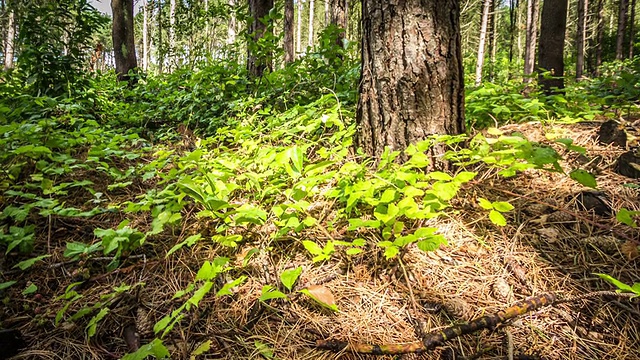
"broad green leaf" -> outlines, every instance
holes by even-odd
[[[212,342],[212,340],[207,340],[202,343],[191,353],[190,360],[196,360],[196,356],[204,354],[210,350]]]
[[[321,305],[335,312],[339,311],[332,293],[327,287],[320,285],[312,285],[305,289],[298,291],[308,296],[315,301]]]
[[[52,255],[43,255],[41,256],[40,256],[22,261],[12,267],[13,268],[20,268],[21,270],[25,270],[34,265],[36,262],[49,257]]]
[[[595,275],[599,276],[599,277],[615,286],[622,292],[629,292],[634,293],[640,295],[637,291],[636,291],[630,286],[614,278],[609,275],[600,273],[596,273]]]
[[[386,248],[384,254],[387,260],[392,258],[396,256],[399,252],[399,248],[397,246],[393,245]]]
[[[1,283],[0,284],[0,290],[3,290],[17,283],[17,281],[9,281]]]
[[[319,255],[323,254],[323,252],[322,248],[315,243],[315,242],[307,240],[303,240],[302,242],[304,247],[308,251],[313,255]]]
[[[506,226],[507,223],[505,217],[499,212],[495,210],[491,210],[489,214],[489,218],[491,222],[498,226]]]
[[[217,297],[228,295],[233,295],[232,289],[237,286],[245,282],[248,277],[246,276],[240,276],[239,278],[231,282],[225,284],[216,294]]]
[[[478,198],[478,202],[480,206],[481,207],[486,210],[493,210],[493,203],[488,200],[484,198]]]
[[[456,196],[460,186],[459,184],[452,182],[437,182],[433,184],[433,189],[439,198],[445,201],[451,200]]]
[[[280,277],[282,283],[287,289],[291,291],[293,287],[293,286],[301,274],[302,272],[302,267],[298,267],[296,268],[283,271]]]
[[[158,359],[162,359],[167,358],[170,356],[168,349],[163,345],[162,340],[155,338],[151,343],[141,346],[138,350],[133,353],[128,354],[123,357],[122,360],[146,360],[149,356],[153,356]]]
[[[22,291],[22,295],[27,295],[35,293],[38,289],[38,288],[35,284],[31,283]]]
[[[427,174],[427,178],[439,181],[443,181],[447,182],[453,180],[453,179],[449,174],[442,172],[438,171],[434,171]]]
[[[587,187],[594,188],[594,189],[598,186],[594,175],[585,170],[581,169],[576,169],[570,172],[570,178]]]
[[[175,252],[180,249],[184,246],[192,246],[202,238],[202,234],[196,234],[188,237],[183,241],[173,246],[167,253],[165,257],[168,257]]]
[[[394,201],[397,192],[395,189],[391,188],[390,189],[386,189],[383,193],[380,198],[380,202],[386,204],[391,202]]]
[[[94,336],[96,332],[98,322],[104,318],[109,312],[109,308],[107,307],[103,307],[98,314],[97,314],[91,319],[86,327],[88,337],[90,338]]]
[[[214,284],[210,281],[206,281],[198,290],[197,289],[188,301],[187,299],[187,303],[191,304],[197,307],[199,303],[204,297],[204,296],[208,294]]]
[[[259,298],[259,301],[265,301],[273,299],[287,299],[287,296],[283,293],[275,289],[272,286],[268,285],[264,285],[262,289],[262,294]]]
[[[633,218],[635,216],[636,216],[640,215],[640,211],[629,211],[629,210],[625,208],[621,208],[616,215],[616,219],[620,222],[629,226],[636,228],[637,224]]]
[[[492,203],[494,209],[500,212],[507,212],[513,210],[514,208],[510,203],[506,202],[497,201]]]

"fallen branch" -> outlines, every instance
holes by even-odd
[[[611,291],[599,291],[578,296],[560,299],[554,294],[544,294],[523,300],[495,314],[484,316],[470,322],[452,326],[443,330],[432,332],[424,336],[422,340],[403,344],[376,345],[357,343],[352,344],[339,341],[317,340],[315,347],[336,352],[341,351],[379,355],[421,353],[432,350],[450,340],[460,336],[470,334],[483,329],[493,329],[498,325],[516,317],[541,308],[545,306],[554,305],[607,295],[621,297],[632,297],[636,294],[618,293]]]

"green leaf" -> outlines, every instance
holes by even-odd
[[[621,208],[616,215],[616,219],[620,222],[629,226],[636,228],[637,224],[633,218],[635,216],[640,215],[640,211],[629,211],[629,210],[625,208]]]
[[[594,189],[598,186],[594,175],[585,170],[581,169],[577,169],[570,172],[570,178],[587,187],[594,188]]]
[[[40,256],[22,261],[12,267],[13,268],[20,268],[21,270],[25,270],[32,266],[37,262],[43,259],[50,257],[52,255],[43,255],[41,256]]]
[[[206,281],[198,290],[197,289],[188,301],[187,299],[187,303],[193,305],[197,307],[199,303],[204,297],[206,295],[209,293],[213,285],[214,284],[210,281]]]
[[[628,285],[614,278],[609,275],[600,273],[596,273],[595,275],[599,276],[599,277],[615,286],[622,292],[629,292],[634,293],[640,295],[635,289]]]
[[[456,196],[460,186],[459,184],[452,182],[437,182],[433,184],[433,189],[439,198],[445,201],[451,200]]]
[[[211,347],[212,341],[213,340],[207,340],[200,344],[191,354],[190,360],[195,360],[197,355],[201,355],[209,351]]]
[[[22,295],[27,295],[35,293],[38,289],[38,288],[35,284],[31,283],[22,291]]]
[[[386,204],[391,202],[394,201],[396,194],[396,190],[391,188],[392,189],[386,189],[383,193],[380,198],[380,202]]]
[[[148,356],[153,356],[158,359],[168,358],[170,355],[168,349],[163,345],[162,340],[155,338],[151,343],[141,346],[138,350],[133,353],[128,354],[123,357],[122,360],[145,360]]]
[[[387,260],[396,257],[399,252],[399,247],[393,245],[386,248],[384,254]]]
[[[264,357],[268,359],[272,359],[274,358],[274,354],[273,350],[267,345],[257,340],[255,342],[254,340],[254,345],[257,351]]]
[[[192,246],[202,238],[202,234],[196,234],[188,237],[183,241],[177,244],[170,249],[167,253],[165,257],[168,257],[175,252],[180,249],[184,246]]]
[[[103,307],[98,314],[95,315],[89,322],[86,328],[88,337],[90,338],[94,336],[96,332],[98,322],[104,318],[109,312],[109,308],[107,307]]]
[[[494,209],[502,213],[503,212],[507,212],[513,210],[514,208],[510,203],[506,202],[497,201],[492,203]]]
[[[8,281],[6,282],[0,283],[0,290],[4,290],[4,289],[8,288],[18,282],[16,281]]]
[[[239,278],[231,282],[225,284],[216,294],[217,297],[228,295],[233,295],[231,289],[245,282],[248,277],[246,276],[240,276]]]
[[[447,182],[453,180],[453,179],[449,174],[442,172],[438,171],[434,171],[427,174],[427,178],[439,181],[443,181]]]
[[[308,251],[313,255],[320,255],[324,254],[322,248],[315,243],[315,242],[307,240],[303,240],[302,242],[304,247]]]
[[[301,274],[302,272],[302,267],[296,267],[298,268],[286,270],[281,274],[280,279],[282,283],[287,289],[291,291],[293,287],[293,286]]]
[[[507,223],[505,217],[499,212],[495,210],[491,210],[489,214],[489,218],[491,222],[498,226],[506,226]]]
[[[484,198],[478,198],[478,202],[480,206],[481,207],[486,210],[493,210],[493,203],[488,200]]]
[[[275,289],[272,286],[268,285],[264,285],[262,289],[262,294],[259,299],[259,301],[265,301],[273,299],[287,299],[287,296],[283,293]]]

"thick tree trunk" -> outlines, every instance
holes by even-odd
[[[273,0],[249,0],[249,6],[250,14],[252,18],[250,32],[255,46],[266,34],[269,27],[259,20],[269,15],[269,11],[273,8]],[[265,70],[272,70],[272,58],[271,54],[263,54],[261,50],[260,55],[256,54],[251,50],[252,46],[248,46],[249,50],[247,66],[250,74],[256,77],[261,77]]]
[[[629,21],[629,59],[633,58],[634,54],[634,43],[635,31],[634,27],[635,19],[635,14],[636,0],[631,0],[631,5]]]
[[[134,29],[133,6],[133,0],[111,0],[111,4],[113,16],[112,38],[114,50],[115,64],[118,81],[128,81],[132,84],[132,80],[128,74],[129,72],[137,67],[137,62],[135,48]]]
[[[362,5],[362,21],[363,29],[360,95],[357,110],[358,135],[357,142],[368,155],[379,159],[386,146],[394,150],[403,150],[410,144],[424,139],[433,134],[458,134],[464,132],[464,89],[459,21],[459,2],[455,0],[422,1],[418,0],[389,1],[363,0]]]
[[[299,0],[297,2],[298,6],[297,27],[297,34],[296,51],[299,56],[302,52],[302,16],[304,9],[302,2]]]
[[[285,49],[284,60],[285,64],[293,62],[295,58],[294,47],[294,0],[285,0],[284,17],[284,51]]]
[[[335,25],[341,28],[346,30],[347,24],[347,0],[331,0],[331,24]],[[344,46],[345,31],[342,31],[336,40],[336,44],[340,46]]]
[[[313,47],[314,35],[314,0],[309,0],[309,8],[308,37],[308,47],[312,48]]]
[[[485,44],[487,32],[487,28],[489,15],[489,11],[491,4],[491,0],[484,0],[483,7],[480,32],[479,37],[479,43],[478,48],[476,68],[475,75],[475,85],[478,86],[482,83],[482,73],[484,61],[485,53]]]
[[[325,11],[325,20],[324,25],[327,26],[328,26],[331,20],[330,0],[326,0],[324,1]]]
[[[586,12],[588,8],[588,0],[578,0],[578,17],[577,21],[576,42],[576,79],[578,80],[582,79],[583,75],[584,67],[584,55],[586,32],[586,21],[587,19]]]
[[[546,77],[542,72],[539,76],[539,83],[545,92],[549,94],[555,92],[555,89],[564,89],[564,42],[566,30],[566,24],[568,0],[555,0],[553,1],[545,1],[543,4],[540,36],[539,45],[539,58],[538,65],[541,70],[550,72],[551,77]]]
[[[148,22],[149,22],[148,5],[148,0],[143,0],[142,6],[143,16],[143,33],[142,31],[143,39],[143,71],[147,71],[149,64],[149,51],[148,32],[149,27]]]
[[[4,42],[5,40],[4,49],[4,69],[8,70],[14,67],[14,57],[15,53],[14,49],[15,39],[15,31],[16,27],[15,22],[15,10],[9,10],[6,32]]]
[[[624,45],[624,37],[626,30],[626,20],[628,7],[629,3],[628,0],[620,0],[619,6],[618,19],[617,35],[616,48],[616,59],[621,61],[624,57],[623,49]]]
[[[529,84],[535,65],[535,52],[537,40],[538,18],[539,0],[528,0],[527,5],[527,12],[526,35],[525,43],[524,76],[525,74],[524,82]]]
[[[228,22],[227,40],[227,44],[231,45],[235,43],[236,39],[237,29],[237,22],[235,12],[236,0],[229,0],[228,3],[231,11]]]

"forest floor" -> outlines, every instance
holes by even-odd
[[[635,181],[613,173],[613,164],[624,150],[597,143],[598,122],[563,125],[532,123],[503,126],[502,131],[524,133],[530,141],[545,142],[548,133],[562,134],[586,149],[590,158],[599,160],[586,165],[597,174],[599,191],[585,195],[585,188],[564,174],[530,169],[510,178],[499,177],[496,170],[481,171],[453,200],[450,215],[424,221],[445,236],[449,244],[434,252],[424,252],[411,245],[397,258],[386,260],[380,247],[370,246],[355,257],[339,252],[324,262],[314,263],[297,237],[274,239],[272,226],[251,227],[230,260],[242,264],[246,281],[233,289],[233,296],[205,296],[163,339],[174,359],[262,359],[368,359],[376,356],[316,349],[316,340],[325,339],[352,343],[399,344],[420,340],[420,334],[498,312],[516,301],[546,293],[559,293],[567,297],[614,288],[593,274],[604,273],[628,283],[638,282],[638,247],[640,232],[615,220],[618,209],[640,210],[640,192]],[[168,250],[191,234],[207,232],[208,222],[195,216],[195,209],[185,208],[180,227],[163,231],[122,261],[117,270],[106,270],[110,257],[94,257],[71,262],[63,256],[67,242],[94,239],[94,228],[115,227],[126,216],[115,211],[88,218],[52,218],[38,226],[35,255],[52,254],[24,272],[9,269],[15,261],[0,256],[4,276],[26,286],[28,281],[38,285],[38,294],[23,296],[18,285],[4,290],[5,306],[0,312],[2,327],[19,330],[27,345],[14,359],[117,359],[129,350],[133,329],[143,345],[154,338],[153,324],[185,302],[173,295],[190,285],[203,262],[215,259],[218,248],[203,240],[176,256],[165,256]],[[376,357],[386,359],[640,359],[640,303],[623,298],[604,296],[536,309],[499,327],[462,336],[424,354]],[[299,293],[289,294],[289,300],[258,301],[263,286],[276,283],[281,271],[300,267],[304,270],[293,290],[312,287],[333,298],[340,311],[332,312]],[[77,279],[83,282],[75,287],[83,302],[109,308],[109,314],[97,324],[95,337],[86,338],[87,321],[62,321],[54,327],[55,315],[68,303],[60,298]],[[505,214],[508,224],[502,228],[491,223],[476,198],[508,201],[516,208]],[[111,201],[127,201],[145,193],[158,183],[141,180],[111,193]],[[344,236],[344,228],[326,231],[306,231],[303,238],[318,241]],[[99,173],[88,170],[73,176],[93,181],[97,191],[109,185]],[[80,207],[93,195],[80,191],[70,192],[65,202]],[[140,230],[152,226],[147,214],[129,220]],[[332,202],[314,204],[326,218],[331,218]],[[582,161],[578,154],[564,153],[567,168]],[[114,297],[104,297],[125,283],[133,288]],[[229,281],[224,274],[215,280],[217,288]],[[79,302],[70,305],[69,312],[79,309]],[[271,249],[250,255],[251,249]],[[371,231],[360,236],[376,236]]]

